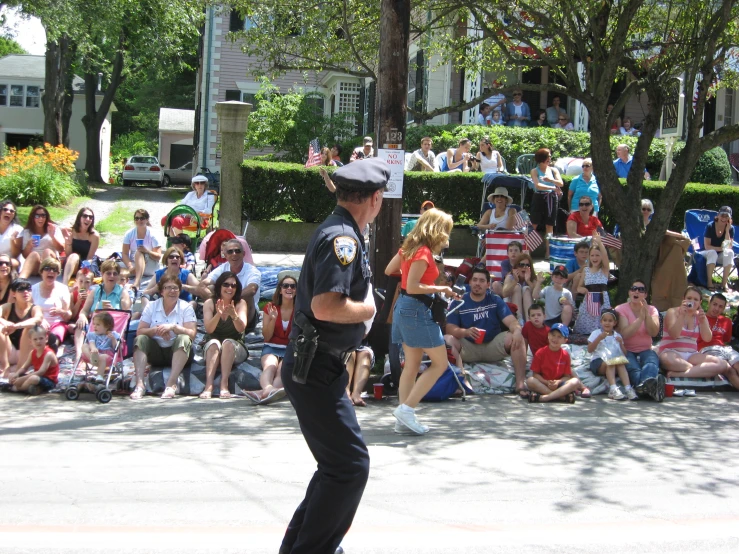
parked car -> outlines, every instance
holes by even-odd
[[[172,184],[184,184],[189,185],[193,176],[193,163],[189,162],[178,168],[168,169],[164,169],[163,186],[166,187]]]
[[[130,186],[138,182],[144,183],[149,182],[153,182],[159,187],[163,187],[163,182],[164,172],[157,158],[153,156],[133,156],[127,160],[122,173],[123,186]]]

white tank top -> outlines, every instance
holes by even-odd
[[[497,151],[493,151],[489,160],[484,154],[480,153],[480,168],[483,173],[498,173],[499,161],[498,157],[499,155]]]
[[[489,224],[491,225],[491,229],[495,230],[500,228],[505,230],[505,224],[507,220],[508,216],[508,209],[507,207],[503,215],[499,218],[495,218],[495,208],[491,209],[491,214]]]

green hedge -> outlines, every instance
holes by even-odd
[[[271,220],[278,216],[285,215],[307,222],[321,221],[331,212],[335,203],[335,197],[325,187],[317,168],[306,169],[299,164],[262,162],[248,160],[242,164],[243,184],[243,208],[252,220]],[[450,173],[406,172],[404,178],[403,213],[418,213],[421,203],[427,199],[433,200],[436,206],[452,214],[455,220],[479,220],[482,195],[481,173]],[[739,187],[690,183],[685,188],[671,219],[670,228],[676,231],[682,230],[684,211],[698,207],[717,210],[722,205],[739,206]],[[649,181],[644,184],[643,197],[652,200],[658,208],[665,182]],[[606,203],[599,215],[609,229],[616,223]],[[565,197],[571,177],[563,175]],[[527,195],[526,206],[527,210],[531,199],[530,190]],[[511,194],[517,202],[519,195]]]
[[[494,147],[502,154],[509,172],[514,172],[516,159],[521,155],[534,153],[538,149],[543,147],[551,149],[554,160],[561,157],[588,157],[590,150],[590,134],[585,132],[575,132],[546,128],[541,129],[500,126],[486,127],[475,125],[453,125],[437,126],[428,125],[408,127],[406,133],[406,144],[409,151],[415,150],[420,147],[421,138],[427,136],[433,138],[433,151],[438,153],[457,146],[460,139],[469,138],[473,144],[473,152],[476,153],[481,137],[490,136]],[[702,155],[689,181],[699,183],[731,184],[731,168],[725,152],[720,148],[716,148]],[[650,147],[647,163],[647,169],[653,176],[658,176],[666,154],[665,143],[660,139],[654,139]],[[637,137],[612,136],[610,140],[615,159],[616,145],[623,143],[628,144],[633,152],[637,141]],[[348,160],[354,147],[361,144],[362,137],[356,137],[344,145],[343,159]],[[674,154],[675,158],[683,148],[684,143],[676,143]]]

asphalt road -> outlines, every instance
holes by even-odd
[[[570,553],[671,552],[739,552],[739,393],[700,393],[696,398],[673,398],[660,405],[649,402],[613,402],[602,397],[567,405],[529,405],[513,397],[480,397],[424,406],[418,417],[433,428],[427,437],[402,437],[392,433],[394,400],[374,402],[358,412],[372,462],[371,477],[352,529],[343,543],[347,554],[394,553],[427,553],[566,552]],[[301,499],[315,465],[301,437],[290,403],[255,408],[243,400],[147,399],[137,404],[116,396],[109,405],[100,405],[89,396],[70,403],[57,396],[24,397],[7,393],[0,395],[0,515],[0,553],[276,553],[288,519]]]

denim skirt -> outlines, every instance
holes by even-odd
[[[432,348],[444,345],[444,341],[440,327],[433,319],[431,309],[415,298],[400,294],[393,310],[392,337],[392,342],[397,344],[401,343],[411,348]]]

